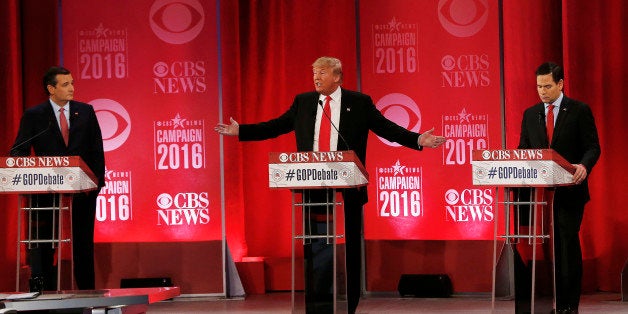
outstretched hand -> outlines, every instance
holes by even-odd
[[[235,136],[239,135],[239,124],[232,118],[230,118],[230,120],[231,124],[226,124],[218,123],[214,128],[215,131],[223,135]]]
[[[425,147],[435,148],[443,144],[444,143],[446,138],[442,136],[433,135],[434,128],[431,129],[427,131],[426,131],[420,135],[418,141],[418,145]]]

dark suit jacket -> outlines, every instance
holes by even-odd
[[[33,147],[35,155],[42,156],[80,156],[86,163],[98,179],[99,188],[104,186],[104,177],[105,163],[102,136],[95,112],[91,105],[75,101],[69,102],[70,118],[69,143],[66,147],[51,104],[48,99],[45,102],[26,110],[23,114],[17,136],[10,154],[14,156],[29,156]]]
[[[365,165],[368,135],[370,131],[392,142],[396,142],[404,146],[414,149],[421,149],[417,142],[420,134],[408,130],[385,118],[375,106],[370,96],[358,92],[342,89],[339,132],[342,136],[338,141],[338,150],[353,150],[361,161]],[[320,93],[314,92],[308,92],[296,96],[290,108],[279,117],[265,122],[254,124],[241,124],[239,130],[239,141],[245,141],[264,140],[294,131],[298,151],[313,151],[316,115]],[[361,189],[362,203],[366,203],[366,189]]]
[[[593,115],[589,106],[579,101],[564,96],[558,114],[550,147],[571,163],[584,165],[590,174],[601,153],[597,131]],[[518,148],[522,149],[543,148],[548,148],[548,142],[546,134],[544,103],[539,103],[527,109],[524,113],[521,129],[520,142]],[[579,185],[557,188],[557,194],[569,193],[569,197],[574,201],[586,203],[589,199],[588,179]]]

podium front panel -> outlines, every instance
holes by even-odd
[[[269,187],[281,189],[309,189],[332,188],[344,188],[362,186],[368,184],[368,176],[364,168],[354,152],[350,151],[335,151],[333,152],[296,152],[270,153],[269,164]]]
[[[547,187],[573,184],[573,177],[574,167],[557,153],[550,149],[535,149],[533,150],[487,150],[473,151],[471,165],[472,163],[472,177],[474,185],[485,186],[522,187],[524,186],[537,187]]]
[[[0,157],[0,193],[9,193],[13,194],[24,193],[32,194],[37,193],[74,193],[84,191],[93,190],[97,188],[97,181],[95,177],[84,162],[77,156],[30,156],[26,157]]]

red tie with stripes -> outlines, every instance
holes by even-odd
[[[330,145],[331,125],[330,121],[331,117],[331,110],[330,106],[331,106],[330,102],[332,98],[330,96],[326,96],[325,103],[323,109],[323,115],[321,116],[321,120],[319,132],[319,147],[318,151],[330,151]]]
[[[68,123],[66,117],[64,113],[64,108],[60,108],[59,110],[60,114],[60,126],[62,135],[66,146],[68,146],[69,134],[69,130]]]

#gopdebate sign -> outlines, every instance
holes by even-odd
[[[28,157],[0,157],[0,193],[19,193],[23,192],[34,193],[69,193],[97,189],[95,177],[84,162],[77,156],[30,156]]]
[[[361,186],[368,184],[368,176],[362,164],[353,151],[334,151],[330,152],[294,152],[270,153],[269,158],[269,188],[343,188]]]
[[[572,184],[573,173],[575,170],[571,164],[556,152],[550,149],[533,149],[531,150],[475,150],[472,154],[472,161],[473,185],[480,185],[503,186],[545,186],[568,185]]]

